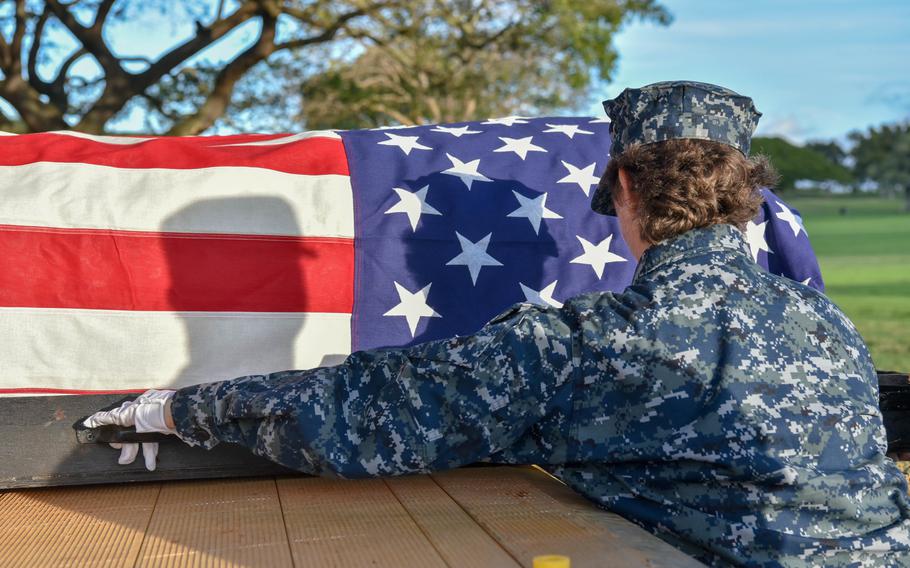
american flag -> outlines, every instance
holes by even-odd
[[[175,387],[245,375],[337,363],[353,350],[403,345],[472,332],[505,307],[523,301],[555,305],[576,294],[599,290],[622,290],[631,280],[636,264],[620,235],[617,220],[590,212],[589,198],[609,158],[608,122],[604,119],[510,117],[458,124],[336,132],[175,138],[96,136],[67,132],[0,136],[0,394],[131,392],[156,387]],[[770,270],[822,290],[822,279],[798,212],[767,190],[763,211],[746,229],[754,258]]]

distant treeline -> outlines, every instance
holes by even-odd
[[[854,131],[848,137],[850,147],[845,147],[835,141],[811,141],[802,146],[795,145],[781,138],[757,137],[753,139],[752,153],[768,156],[782,177],[777,189],[785,192],[808,186],[820,188],[836,188],[848,191],[872,190],[887,196],[905,195],[910,209],[910,122],[899,123],[870,128],[866,132]]]

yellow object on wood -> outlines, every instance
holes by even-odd
[[[571,568],[570,557],[558,555],[546,555],[544,556],[538,556],[533,559],[533,568]]]

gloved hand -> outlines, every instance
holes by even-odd
[[[176,430],[167,426],[165,419],[165,408],[168,402],[174,396],[175,390],[148,390],[133,400],[124,402],[119,408],[107,411],[99,411],[85,419],[83,423],[86,427],[93,428],[105,425],[114,425],[124,427],[134,426],[137,433],[155,432],[167,434],[176,434]],[[122,450],[118,462],[122,465],[132,463],[138,455],[139,443],[127,443],[125,444],[109,444],[114,448]],[[141,443],[146,468],[150,471],[156,470],[156,460],[158,452],[158,443]]]

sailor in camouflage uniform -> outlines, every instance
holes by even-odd
[[[910,513],[906,481],[886,454],[874,364],[856,329],[825,296],[809,287],[766,272],[754,262],[741,230],[729,224],[712,224],[653,243],[643,251],[633,283],[622,293],[593,293],[571,298],[560,308],[517,304],[474,334],[401,349],[356,352],[339,366],[248,377],[179,389],[174,395],[149,393],[121,412],[155,416],[154,425],[173,419],[177,435],[187,443],[210,448],[221,442],[239,443],[276,462],[307,473],[350,478],[442,470],[476,462],[539,464],[588,498],[638,524],[681,549],[713,565],[783,566],[910,566]],[[628,149],[680,138],[717,141],[746,154],[758,116],[750,99],[713,85],[672,81],[629,90],[604,105],[612,120],[613,159]],[[601,183],[591,205],[599,212],[614,212],[610,188]],[[100,412],[89,424],[132,422]]]

